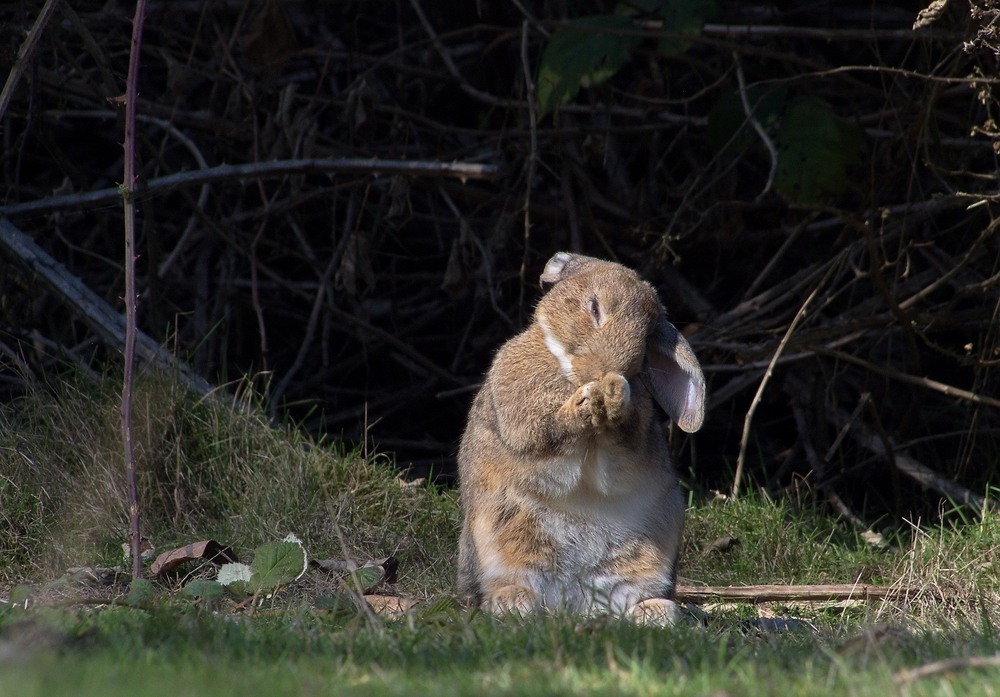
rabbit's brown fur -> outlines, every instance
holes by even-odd
[[[473,404],[458,456],[463,523],[460,541],[458,582],[460,591],[495,611],[563,608],[582,612],[603,611],[659,622],[672,622],[676,557],[683,525],[684,504],[653,399],[686,431],[696,431],[702,420],[705,381],[689,345],[666,320],[655,290],[622,265],[561,252],[548,262],[540,280],[553,286],[539,301],[531,326],[501,347]]]

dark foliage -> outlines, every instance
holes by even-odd
[[[584,87],[551,114],[528,107],[546,47],[565,19],[614,13],[613,2],[565,3],[194,1],[151,3],[141,55],[139,156],[143,181],[220,165],[303,158],[370,158],[498,165],[493,179],[316,172],[275,177],[246,176],[150,193],[139,200],[140,325],[215,383],[253,376],[277,414],[288,412],[311,429],[400,453],[399,465],[448,477],[468,402],[496,347],[525,323],[537,294],[537,274],[552,252],[569,248],[632,264],[659,287],[673,319],[687,334],[709,377],[710,408],[704,431],[676,445],[694,487],[730,489],[742,448],[747,479],[775,491],[807,479],[842,512],[933,514],[945,486],[956,482],[978,495],[1000,473],[998,300],[1000,246],[994,233],[997,183],[996,10],[954,2],[913,30],[921,2],[620,3],[616,10],[634,16],[628,54],[609,78]],[[122,113],[115,99],[124,89],[132,6],[113,1],[63,3],[44,32],[1,123],[4,214],[89,286],[119,308],[123,285],[121,204],[17,207],[118,185],[122,170]],[[5,383],[13,396],[24,381],[75,363],[99,366],[115,356],[8,253],[0,268],[0,323]],[[0,7],[0,74],[10,69],[42,3],[13,1]],[[671,11],[684,6],[702,17],[696,36],[671,28]],[[755,399],[765,368],[780,349],[773,373]],[[745,445],[740,444],[748,409],[754,409]],[[920,482],[907,461],[929,468]],[[761,132],[746,124],[749,105]]]

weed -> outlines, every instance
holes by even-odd
[[[0,694],[60,695],[272,694],[692,694],[829,695],[937,694],[942,687],[968,695],[997,694],[1000,671],[988,658],[1000,650],[999,520],[992,514],[965,520],[949,515],[937,529],[911,524],[886,547],[869,546],[850,526],[832,521],[816,508],[747,495],[729,503],[691,506],[680,570],[683,583],[712,584],[890,583],[907,592],[880,603],[715,606],[706,617],[666,631],[608,619],[561,616],[499,619],[462,609],[451,594],[458,513],[454,493],[400,484],[386,463],[312,440],[295,428],[275,426],[255,407],[215,398],[195,401],[165,376],[146,374],[136,383],[136,441],[140,464],[145,532],[160,548],[210,537],[244,551],[295,532],[313,557],[399,558],[399,592],[423,602],[400,620],[390,620],[341,602],[310,574],[250,610],[229,599],[157,586],[137,607],[111,604],[98,611],[70,594],[60,608],[0,603]],[[117,413],[117,383],[79,376],[50,391],[37,390],[0,410],[0,585],[48,581],[73,564],[117,563],[127,527]],[[945,659],[949,672],[912,673],[912,669]],[[787,619],[768,624],[760,616]]]

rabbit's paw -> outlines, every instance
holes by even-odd
[[[602,395],[601,403],[602,411],[600,420],[595,418],[596,426],[601,427],[606,425],[615,426],[619,425],[624,421],[631,399],[631,390],[628,382],[621,374],[609,372],[596,384],[596,388]]]
[[[665,627],[669,627],[676,624],[679,614],[676,602],[662,598],[651,598],[639,602],[626,610],[625,617],[638,624]]]
[[[631,396],[629,383],[621,374],[608,372],[601,380],[588,384],[589,390],[589,425],[599,431],[618,426],[625,420]]]
[[[507,585],[498,589],[490,595],[485,604],[487,609],[494,615],[512,615],[527,616],[535,610],[537,603],[537,595],[529,589],[516,585]]]
[[[625,419],[631,399],[629,383],[621,374],[609,372],[600,380],[587,383],[577,389],[573,396],[563,404],[559,411],[560,417],[568,421],[574,421],[583,427],[601,430],[620,425]]]
[[[579,387],[574,393],[559,409],[558,415],[561,420],[578,426],[588,427],[592,425],[595,392],[599,382],[590,382]],[[599,394],[597,398],[604,399]]]

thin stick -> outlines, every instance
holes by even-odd
[[[679,601],[697,604],[701,603],[727,601],[754,603],[799,601],[806,602],[855,600],[868,600],[905,597],[916,593],[916,589],[894,586],[879,586],[864,584],[826,584],[822,585],[763,585],[715,587],[707,586],[677,585],[675,598]]]
[[[774,368],[792,334],[804,316],[809,305],[818,293],[820,289],[824,287],[831,274],[838,264],[833,262],[823,278],[806,299],[791,322],[769,363],[752,402],[745,416],[734,480],[730,497],[734,499],[738,496],[743,472],[751,422],[754,414],[761,400],[763,392],[773,373]]]
[[[522,23],[521,44],[521,60],[525,83],[530,133],[530,145],[523,212],[524,240],[524,246],[520,271],[520,293],[519,310],[524,307],[525,276],[530,245],[531,218],[530,220],[531,193],[537,167],[537,121],[535,85],[532,79],[528,57],[528,35],[529,21],[525,19]]]
[[[771,164],[767,180],[763,189],[756,198],[758,202],[770,191],[775,178],[778,164],[778,152],[773,142],[753,113],[753,109],[750,103],[742,67],[738,54],[733,52],[740,97],[745,115],[749,123],[760,138],[769,152]]]
[[[894,369],[879,365],[844,352],[823,346],[814,346],[810,349],[817,354],[829,356],[862,367],[871,372],[882,375],[888,378],[939,392],[947,396],[990,407],[1000,408],[1000,399],[977,393],[928,378],[908,374]]]
[[[180,186],[193,186],[228,180],[275,178],[309,173],[391,175],[458,178],[463,181],[473,179],[489,179],[499,175],[499,167],[488,164],[407,160],[387,160],[376,158],[317,159],[311,158],[219,166],[174,174],[147,181],[142,190],[143,196]],[[108,188],[81,194],[55,197],[19,204],[0,207],[0,213],[6,216],[45,213],[109,204],[117,200],[121,195],[119,188]]]
[[[20,48],[11,70],[0,94],[0,119],[2,119],[13,96],[14,91],[19,83],[37,43],[44,29],[57,7],[59,0],[47,0],[43,6]]]
[[[140,579],[142,574],[140,512],[137,469],[132,438],[132,416],[133,374],[137,330],[136,313],[137,297],[135,271],[135,204],[134,195],[137,176],[135,171],[136,107],[138,96],[138,77],[142,32],[146,7],[146,0],[137,0],[130,51],[129,68],[126,82],[125,105],[124,177],[120,190],[124,211],[125,245],[125,285],[126,329],[124,353],[124,373],[121,412],[126,467],[128,471],[130,526],[130,540],[133,579]]]

